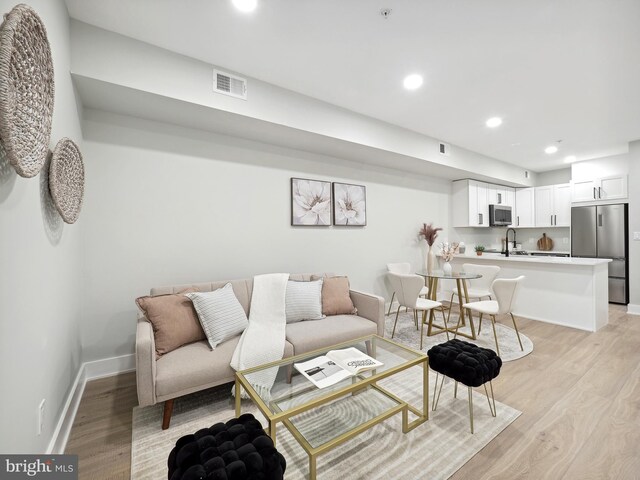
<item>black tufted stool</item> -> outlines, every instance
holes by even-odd
[[[264,431],[259,421],[252,414],[245,414],[224,423],[218,423],[209,428],[203,428],[195,433],[181,437],[169,454],[168,463],[168,480],[194,480],[198,479],[219,480],[282,480],[286,466],[286,460],[275,448],[272,440]]]
[[[484,386],[491,413],[495,417],[497,413],[491,380],[498,376],[503,361],[493,350],[479,347],[474,344],[457,339],[453,339],[433,347],[427,352],[429,359],[429,366],[437,373],[432,410],[436,410],[445,377],[451,378],[455,381],[454,398],[457,393],[457,383],[460,382],[468,387],[469,409],[470,417],[471,433],[474,434],[473,419],[472,387]],[[436,393],[438,382],[438,373],[443,376],[436,400]],[[486,385],[488,381],[490,385],[492,403],[489,397]]]

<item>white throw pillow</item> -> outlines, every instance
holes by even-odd
[[[248,327],[248,320],[245,312],[235,295],[231,284],[229,282],[223,287],[211,292],[204,292],[188,293],[184,295],[191,299],[195,308],[211,349],[215,349],[218,344],[226,340],[234,337],[242,333]]]
[[[323,279],[315,281],[288,281],[287,284],[285,300],[286,316],[286,323],[292,323],[304,320],[317,320],[325,317],[322,313],[322,291]]]

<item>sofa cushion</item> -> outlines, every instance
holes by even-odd
[[[372,335],[377,333],[377,327],[376,323],[364,318],[353,315],[337,315],[324,318],[326,319],[307,321],[298,323],[288,324],[286,328],[286,340],[294,345],[294,350],[296,355],[350,340],[367,335]]]
[[[174,350],[185,344],[203,340],[205,336],[192,303],[184,294],[197,291],[191,287],[177,294],[139,297],[135,301],[152,325],[155,341],[156,356],[158,357]]]
[[[350,296],[350,287],[348,277],[344,276],[336,276],[334,277],[328,277],[324,278],[322,290],[322,313],[326,315],[357,314],[357,310],[354,306]],[[315,276],[312,276],[312,280],[315,280]]]
[[[212,351],[205,340],[186,345],[163,356],[156,362],[156,396],[162,400],[176,397],[217,385],[233,381],[235,377],[235,372],[230,366],[231,358],[240,338],[239,335],[229,340],[221,343]],[[294,351],[293,347],[290,343],[285,342],[284,358],[292,356]]]
[[[287,284],[285,297],[286,317],[286,323],[298,322],[304,320],[317,320],[323,318],[322,309],[322,289],[323,279],[313,281],[293,281],[289,280]]]
[[[253,282],[253,278],[247,279],[224,281],[219,281],[202,283],[186,284],[163,287],[155,287],[151,289],[151,295],[157,295],[174,294],[187,288],[192,288],[196,291],[203,292],[208,292],[216,290],[226,285],[227,283],[231,283],[236,297],[242,306],[246,314],[249,315],[250,299],[252,294]]]
[[[193,303],[211,348],[215,349],[219,343],[232,338],[241,333],[247,328],[248,324],[247,316],[240,303],[235,295],[231,283],[227,283],[221,288],[211,292],[197,293],[189,293],[185,295],[193,301]]]

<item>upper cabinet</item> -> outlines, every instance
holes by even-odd
[[[532,186],[531,188],[523,188],[515,190],[515,213],[514,226],[519,227],[535,227],[535,190]]]
[[[535,187],[535,227],[550,227],[555,226],[562,227],[566,227],[570,226],[571,220],[571,184],[561,184],[539,187]]]
[[[589,180],[572,181],[572,202],[576,203],[583,202],[595,202],[627,199],[628,195],[628,175],[617,175]]]
[[[514,227],[569,227],[571,223],[571,207],[572,191],[570,183],[547,186],[515,189],[508,187],[470,180],[460,180],[452,182],[452,221],[453,227],[490,227],[489,210],[489,205],[503,205],[512,207],[512,219]]]
[[[488,184],[472,180],[460,180],[452,182],[452,222],[454,227],[489,227],[489,199]]]
[[[499,185],[487,184],[488,198],[488,205],[503,205],[508,206],[515,207],[515,188],[509,187]]]

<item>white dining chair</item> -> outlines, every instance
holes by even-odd
[[[491,286],[500,271],[500,267],[491,265],[482,265],[466,263],[462,265],[464,273],[468,273],[479,274],[483,277],[476,279],[467,280],[468,284],[467,291],[469,299],[477,300],[479,301],[486,297],[491,301],[493,293],[491,290]],[[450,307],[453,303],[454,297],[458,297],[458,293],[455,288],[452,292],[450,300]],[[457,302],[461,302],[459,298]],[[449,316],[451,311],[449,310]]]
[[[466,263],[462,265],[462,271],[466,273],[481,274],[482,278],[468,280],[468,296],[469,298],[481,300],[485,297],[492,299],[491,285],[496,278],[500,271],[500,267],[493,265],[482,265]],[[451,297],[458,296],[457,291],[453,290]]]
[[[480,332],[482,324],[483,315],[489,315],[491,319],[496,346],[496,351],[499,356],[500,354],[498,342],[495,326],[495,319],[496,315],[510,314],[512,320],[521,350],[523,351],[523,346],[520,337],[515,318],[512,312],[518,288],[520,284],[525,278],[525,276],[518,276],[520,277],[509,279],[498,279],[494,280],[491,287],[495,296],[496,300],[487,300],[465,303],[462,307],[479,313],[479,323],[478,334]]]
[[[389,273],[404,274],[411,274],[411,264],[407,262],[403,262],[399,263],[387,263],[387,269]],[[396,293],[394,290],[390,303],[387,315],[390,315],[392,306]],[[428,289],[425,285],[421,290],[419,296],[423,296],[426,297],[428,293]]]
[[[418,312],[424,312],[424,316],[420,321],[421,326],[420,331],[420,349],[422,349],[423,343],[423,336],[426,313],[433,309],[437,309],[443,305],[439,302],[420,297],[420,293],[424,287],[424,281],[421,276],[414,274],[397,274],[391,272],[387,274],[396,293],[399,305],[397,311],[391,338],[394,338],[400,308],[405,307],[412,309],[414,313],[414,321],[418,329]],[[448,323],[443,311],[442,314],[445,327],[445,331],[449,340]]]

